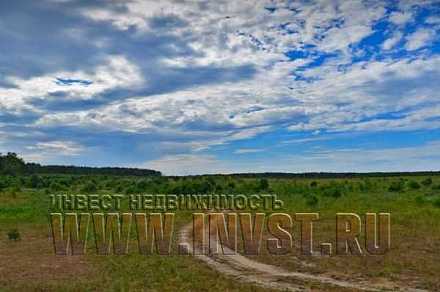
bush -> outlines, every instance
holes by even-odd
[[[17,195],[21,192],[21,188],[18,186],[13,186],[9,188],[8,187],[8,191],[12,198],[17,198]]]
[[[318,186],[318,183],[316,181],[312,181],[310,184],[310,187],[314,188]]]
[[[149,182],[146,180],[142,180],[137,183],[137,189],[140,191],[138,192],[147,191],[149,187]]]
[[[11,230],[7,233],[9,240],[17,241],[20,240],[20,234],[18,230],[17,229],[13,229]]]
[[[425,203],[425,198],[422,196],[420,195],[415,198],[415,202],[420,205]]]
[[[311,207],[316,206],[319,202],[318,198],[314,195],[313,195],[306,197],[306,204]]]
[[[124,191],[124,187],[122,185],[118,185],[115,189],[115,192],[118,193],[122,193]]]
[[[329,197],[338,198],[342,196],[342,191],[340,189],[336,188],[332,188],[324,190],[323,195],[327,197]]]
[[[139,193],[139,192],[136,186],[130,186],[125,189],[125,194],[129,195],[130,194],[134,194]]]
[[[432,178],[427,178],[420,183],[426,187],[430,186],[431,185],[433,181],[432,182]]]
[[[268,180],[263,178],[264,179],[260,179],[258,189],[261,190],[267,190],[269,188],[269,184]]]
[[[97,192],[97,188],[95,184],[91,182],[88,182],[81,190],[81,192],[86,193],[93,193]]]
[[[34,174],[34,175],[31,176],[29,182],[29,186],[32,188],[41,188],[44,184],[42,180],[39,176]]]
[[[62,191],[66,189],[66,187],[57,182],[52,182],[50,185],[50,190],[54,192]]]
[[[438,208],[440,208],[440,198],[437,198],[437,199],[433,201],[433,205]]]
[[[408,187],[414,190],[419,189],[421,188],[419,187],[421,187],[419,183],[415,181],[409,181],[408,183]]]
[[[404,185],[402,181],[395,181],[391,183],[388,189],[389,191],[394,192],[400,192],[404,190]]]

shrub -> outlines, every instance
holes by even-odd
[[[137,187],[139,191],[140,192],[145,191],[147,190],[149,186],[149,182],[146,180],[142,180],[137,183]]]
[[[29,182],[29,186],[32,188],[39,188],[43,186],[43,182],[41,178],[37,175],[35,175],[35,174],[31,176]]]
[[[314,195],[311,195],[306,198],[306,204],[311,207],[316,206],[319,202],[318,198]]]
[[[359,191],[363,192],[367,192],[368,190],[368,185],[367,187],[366,183],[362,182],[359,182]]]
[[[431,185],[433,181],[432,182],[432,178],[427,178],[420,183],[426,187]]]
[[[391,183],[388,189],[389,191],[394,192],[399,192],[403,191],[404,187],[404,185],[402,181],[395,181]]]
[[[134,194],[138,193],[138,190],[136,186],[130,186],[125,189],[125,194]]]
[[[318,183],[316,181],[312,181],[310,184],[310,187],[314,188],[318,186]]]
[[[65,186],[64,186],[57,182],[52,182],[50,185],[50,190],[55,192],[60,191],[62,191],[66,189]]]
[[[92,193],[97,192],[97,188],[95,184],[92,182],[88,182],[81,190],[81,192],[86,193]]]
[[[122,185],[118,185],[115,189],[115,192],[118,193],[122,193],[124,191],[124,187]]]
[[[408,183],[408,187],[414,190],[419,189],[421,188],[419,187],[421,187],[419,183],[415,181],[409,181]]]
[[[21,188],[18,186],[13,186],[8,189],[9,193],[13,199],[17,198],[17,195],[21,192]]]
[[[267,190],[269,187],[269,183],[267,179],[263,178],[264,179],[260,179],[258,189],[261,190]]]
[[[425,198],[422,196],[420,195],[416,197],[415,200],[416,203],[421,205],[421,204],[425,203]]]
[[[433,205],[436,207],[440,208],[440,198],[437,198],[437,199],[433,201]]]
[[[20,240],[20,234],[18,230],[17,229],[13,229],[11,230],[7,233],[9,240],[17,241]]]
[[[375,186],[375,185],[369,178],[363,180],[363,191],[367,192],[373,190]]]
[[[338,198],[342,196],[342,191],[340,189],[336,188],[332,188],[324,190],[323,195],[327,197],[329,197]]]

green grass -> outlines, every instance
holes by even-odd
[[[48,237],[49,194],[58,192],[77,193],[120,193],[124,194],[143,193],[203,193],[236,194],[275,193],[285,204],[282,212],[293,214],[299,212],[319,212],[322,220],[316,224],[316,242],[326,241],[335,242],[334,221],[336,212],[352,212],[361,215],[367,212],[391,212],[392,250],[385,256],[312,258],[303,259],[317,265],[310,271],[317,273],[331,272],[355,277],[386,278],[401,281],[410,281],[429,289],[440,289],[437,279],[440,275],[440,251],[438,247],[440,242],[440,177],[391,177],[340,179],[272,179],[264,180],[249,178],[215,177],[203,177],[172,179],[168,178],[54,175],[23,177],[0,176],[0,256],[17,262],[17,272],[21,264],[29,272],[17,280],[13,270],[0,269],[0,290],[38,290],[95,291],[99,290],[128,291],[171,291],[175,290],[192,291],[256,291],[255,287],[238,283],[217,273],[190,256],[143,256],[135,253],[125,256],[97,256],[92,253],[83,259],[88,272],[83,276],[76,260],[69,264],[78,267],[71,270],[78,274],[74,281],[43,274],[40,279],[31,278],[33,266],[27,262],[35,261],[37,275],[39,261],[47,261],[49,267],[54,257]],[[294,270],[299,268],[291,255],[281,257],[264,254],[257,259]],[[190,211],[177,213],[177,228],[190,220]],[[8,232],[17,228],[22,240],[14,242],[8,239]],[[44,257],[37,257],[30,243],[34,241],[40,244]],[[294,239],[299,239],[298,228],[295,224]],[[65,258],[57,260],[61,263],[69,261]]]

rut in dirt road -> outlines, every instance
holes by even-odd
[[[241,282],[245,282],[257,285],[265,288],[276,289],[287,291],[308,291],[311,283],[326,286],[325,285],[353,290],[364,291],[416,291],[420,292],[425,290],[406,288],[400,287],[391,283],[385,286],[378,286],[371,283],[359,281],[356,283],[338,280],[332,278],[305,273],[295,272],[290,272],[275,266],[258,262],[245,257],[239,254],[231,255],[222,255],[220,254],[211,256],[199,254],[193,256],[204,262],[219,272],[225,275],[233,278]],[[179,231],[179,241],[186,244],[191,253],[193,249],[191,232],[193,227],[191,222]],[[223,247],[224,251],[228,251],[227,247]]]

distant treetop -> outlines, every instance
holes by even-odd
[[[134,168],[110,167],[96,167],[74,166],[50,165],[46,166],[35,163],[27,163],[15,153],[10,152],[5,155],[0,154],[0,174],[7,175],[34,174],[66,174],[89,175],[105,175],[128,176],[161,176],[161,172],[155,170]]]

